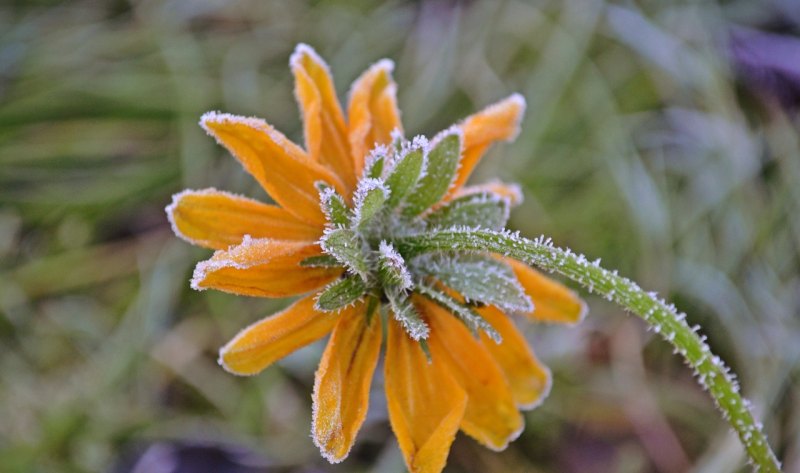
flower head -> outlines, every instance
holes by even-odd
[[[346,118],[337,98],[328,66],[309,46],[299,44],[290,61],[304,123],[305,147],[300,147],[262,120],[212,112],[203,115],[200,125],[239,161],[278,204],[272,205],[212,189],[177,193],[166,211],[177,235],[192,243],[216,250],[211,258],[196,265],[191,284],[197,290],[214,289],[248,296],[283,297],[302,295],[293,305],[242,330],[220,352],[220,365],[236,375],[254,375],[287,354],[331,334],[314,380],[312,437],[326,459],[336,463],[346,457],[365,418],[370,386],[386,329],[385,384],[389,418],[409,470],[437,472],[443,470],[452,440],[459,429],[489,448],[501,450],[523,430],[521,410],[536,406],[549,391],[550,373],[537,359],[508,315],[520,313],[535,321],[575,323],[584,315],[585,305],[569,289],[527,266],[497,254],[453,251],[418,255],[404,244],[404,238],[445,230],[504,229],[511,207],[522,201],[518,187],[497,182],[474,186],[464,186],[471,172],[492,142],[514,139],[526,102],[516,93],[431,138],[404,138],[390,61],[383,60],[370,67],[352,84]]]

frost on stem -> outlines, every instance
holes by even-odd
[[[708,390],[722,414],[737,433],[757,471],[780,472],[780,464],[768,444],[760,423],[755,422],[748,402],[741,397],[738,383],[728,367],[715,355],[697,332],[699,327],[689,327],[684,315],[653,293],[646,293],[635,283],[601,267],[598,261],[591,262],[585,256],[555,247],[550,239],[542,236],[532,241],[521,237],[516,233],[455,228],[399,238],[395,243],[401,252],[410,256],[430,253],[460,251],[487,251],[507,256],[540,268],[563,275],[618,304],[645,320],[653,330],[674,346],[695,373],[700,384]]]

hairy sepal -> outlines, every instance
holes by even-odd
[[[443,132],[433,140],[426,163],[425,174],[420,179],[412,194],[407,196],[403,212],[407,217],[412,217],[420,214],[440,201],[447,193],[454,181],[461,154],[463,142],[463,137],[459,129],[453,128]]]
[[[359,183],[356,191],[354,195],[354,210],[351,219],[351,226],[360,230],[366,228],[383,209],[385,204],[389,198],[391,193],[389,189],[382,180],[373,178],[364,178]]]
[[[355,303],[361,299],[368,292],[368,286],[360,276],[349,275],[328,285],[317,297],[315,303],[315,308],[321,311],[329,312],[336,311]]]
[[[335,189],[322,182],[317,182],[316,185],[319,192],[321,209],[328,223],[335,227],[343,227],[347,225],[350,219],[350,211],[347,206],[343,197],[337,193]]]
[[[455,298],[444,292],[439,290],[432,286],[422,284],[417,287],[416,291],[451,313],[464,323],[467,328],[477,337],[481,330],[490,338],[497,343],[502,343],[502,336],[482,317],[472,308],[462,303]]]
[[[430,213],[426,218],[429,228],[447,228],[468,225],[490,230],[502,230],[508,221],[510,210],[510,204],[509,200],[488,192],[481,192],[460,197],[454,200]]]
[[[337,259],[332,256],[323,254],[309,257],[299,262],[300,267],[320,268],[337,267],[342,266]]]
[[[386,182],[391,191],[391,195],[387,203],[387,208],[394,208],[402,203],[404,199],[416,188],[425,168],[427,142],[418,141],[416,146],[413,145],[401,151],[387,177]]]
[[[408,269],[402,256],[396,251],[392,245],[384,240],[379,243],[378,260],[378,274],[381,282],[384,286],[396,288],[403,291],[409,290],[413,285],[411,274]]]
[[[463,296],[468,303],[477,302],[495,306],[506,312],[529,312],[533,310],[533,303],[518,281],[512,269],[503,262],[489,256],[477,254],[455,254],[421,258],[415,261],[415,271],[421,274],[434,277]]]
[[[402,291],[390,291],[385,293],[389,302],[390,307],[395,319],[402,325],[404,329],[411,338],[418,341],[427,339],[431,331],[412,303],[406,292]]]
[[[320,240],[320,244],[324,252],[333,257],[352,274],[359,275],[365,282],[369,282],[370,272],[370,266],[367,257],[366,244],[357,232],[348,228],[330,228],[325,231],[323,236]]]

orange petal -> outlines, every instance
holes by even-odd
[[[420,298],[415,298],[415,302],[425,316],[431,328],[430,347],[433,359],[444,364],[467,393],[468,402],[460,427],[466,433],[493,450],[502,450],[521,433],[524,427],[524,421],[516,406],[510,386],[499,366],[485,346],[473,337],[467,328],[451,314],[433,303]]]
[[[513,140],[519,132],[519,125],[526,106],[525,100],[520,94],[514,94],[509,97],[485,108],[481,111],[465,119],[460,125],[464,135],[464,149],[455,183],[450,192],[451,195],[464,184],[489,146],[499,140],[509,141]]]
[[[495,307],[488,306],[478,310],[482,317],[495,328],[502,338],[501,344],[495,342],[482,332],[481,339],[483,345],[487,348],[499,365],[510,385],[514,399],[518,407],[525,409],[531,409],[537,406],[549,393],[551,382],[550,372],[535,356],[525,339],[508,316]]]
[[[355,309],[351,308],[338,314],[319,312],[314,309],[315,295],[310,295],[296,302],[283,311],[265,318],[244,329],[220,350],[219,363],[229,372],[239,375],[255,375],[279,359],[323,337],[332,330],[338,319]]]
[[[452,196],[453,199],[482,192],[490,192],[503,198],[507,199],[512,207],[516,206],[522,203],[524,199],[522,191],[519,185],[505,183],[495,180],[486,183],[461,187]]]
[[[245,235],[249,235],[255,238],[271,238],[275,239],[313,241],[318,239],[322,233],[322,228],[306,224],[278,206],[269,205],[240,196],[210,188],[202,190],[187,190],[174,195],[172,202],[166,209],[167,214],[176,235],[196,245],[214,249],[224,249],[242,242]]]
[[[304,44],[299,44],[290,59],[290,66],[295,78],[295,93],[303,116],[306,147],[311,158],[327,166],[334,171],[351,190],[355,188],[356,177],[347,139],[347,129],[343,113],[337,97],[329,67],[312,48]]]
[[[395,130],[403,131],[396,96],[397,87],[391,76],[394,65],[392,61],[385,59],[378,62],[365,71],[352,85],[349,96],[348,116],[349,120],[349,139],[352,155],[355,165],[356,175],[360,175],[363,169],[366,155],[377,144],[390,144],[392,140],[391,134]]]
[[[512,268],[519,281],[526,292],[531,298],[534,304],[534,311],[525,314],[528,318],[538,321],[572,324],[582,321],[588,309],[583,300],[575,293],[564,285],[521,262],[508,258],[503,258]]]
[[[313,410],[312,433],[316,445],[320,448],[322,455],[332,463],[338,463],[347,456],[354,442],[356,435],[366,417],[371,382],[378,358],[382,341],[381,319],[377,313],[367,318],[364,303],[359,303],[357,307],[340,318],[328,343],[316,374],[313,398]]]
[[[388,332],[385,362],[385,385],[390,423],[397,439],[408,469],[413,473],[440,473],[445,466],[450,447],[453,441],[464,413],[467,400],[466,394],[439,360],[428,362],[418,342],[408,337],[399,323],[391,315],[388,319]]]
[[[303,150],[262,120],[212,112],[208,112],[201,119],[201,126],[241,162],[247,171],[254,176],[275,201],[292,214],[304,221],[319,225],[325,222],[324,215],[320,209],[318,192],[313,183],[323,180],[341,192],[346,188],[335,175],[323,166],[309,159]]]
[[[241,244],[226,250],[217,250],[209,260],[199,262],[195,268],[191,284],[194,289],[203,290],[210,288],[241,295],[269,297],[285,297],[305,293],[323,286],[339,277],[343,270],[336,268],[322,268],[302,267],[298,264],[308,257],[320,255],[321,251],[317,243],[266,239],[251,239],[246,237]]]

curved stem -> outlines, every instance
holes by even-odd
[[[645,320],[656,333],[673,345],[695,371],[699,382],[710,393],[723,416],[737,433],[748,454],[754,469],[763,472],[780,472],[780,464],[768,443],[761,424],[755,421],[751,412],[749,402],[742,398],[735,376],[717,355],[712,354],[704,336],[696,334],[700,326],[690,327],[685,320],[685,315],[653,293],[644,291],[634,282],[599,266],[599,260],[590,263],[583,255],[553,246],[549,239],[528,240],[512,233],[477,230],[467,231],[455,229],[451,231],[443,231],[400,238],[397,242],[398,250],[406,257],[434,251],[487,251],[501,254],[548,271],[559,273],[616,303]]]

